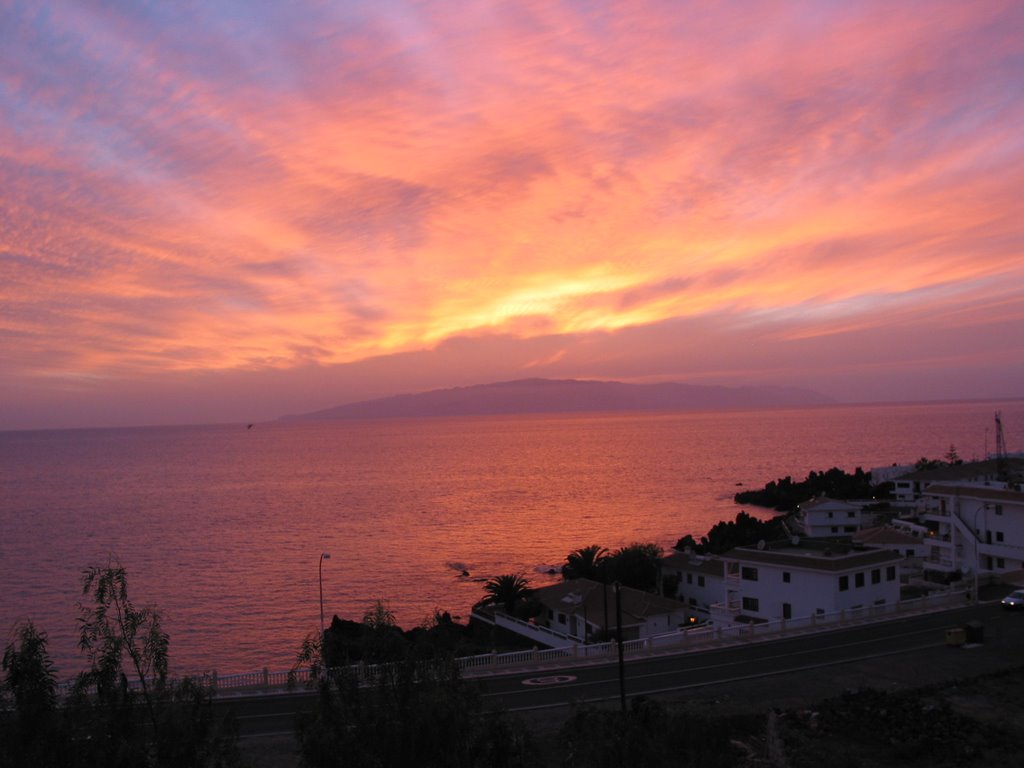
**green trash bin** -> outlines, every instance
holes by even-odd
[[[979,621],[970,621],[965,627],[966,642],[970,644],[982,644],[984,640],[984,629],[982,623]]]

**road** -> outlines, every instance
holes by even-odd
[[[732,689],[752,707],[772,705],[771,701],[756,701],[784,692],[791,696],[804,685],[811,696],[828,680],[844,680],[855,669],[855,680],[866,685],[877,679],[889,679],[903,670],[909,677],[905,684],[939,682],[922,678],[935,675],[948,680],[1024,663],[1024,614],[1008,614],[996,605],[987,604],[801,636],[718,649],[650,657],[625,662],[625,689],[628,697],[704,689],[705,694]],[[619,697],[618,665],[614,662],[602,664],[524,667],[469,681],[480,686],[487,707],[516,712],[560,707],[587,702],[617,701]],[[216,705],[234,707],[243,736],[292,732],[297,712],[312,705],[313,693],[291,693],[218,700]],[[981,622],[985,640],[978,648],[952,648],[946,644],[945,630],[972,621]]]

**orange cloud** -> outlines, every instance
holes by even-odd
[[[226,6],[181,10],[81,5],[42,15],[9,8],[0,35],[0,294],[6,374],[11,384],[124,381],[160,372],[255,371],[338,365],[428,351],[454,338],[572,339],[553,351],[531,352],[509,363],[583,374],[634,356],[610,343],[627,332],[714,318],[725,345],[735,347],[754,324],[772,322],[777,343],[832,337],[839,358],[842,340],[934,314],[981,332],[1015,313],[1024,279],[1020,222],[1023,11],[1014,3],[822,6],[745,5],[743,14],[711,4],[655,2],[589,10],[568,2],[470,6],[459,14],[418,6],[265,7],[239,15]],[[729,367],[652,353],[636,376],[705,377]]]

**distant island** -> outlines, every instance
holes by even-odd
[[[798,388],[767,386],[726,387],[677,383],[631,384],[613,381],[559,380],[534,378],[400,395],[348,404],[308,413],[283,416],[281,420],[294,421],[371,419],[574,412],[683,410],[709,410],[739,408],[794,407],[832,404],[832,399],[814,391]]]

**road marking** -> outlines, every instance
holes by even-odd
[[[629,695],[632,697],[681,692],[685,690],[709,687],[812,670],[841,665],[846,663],[873,660],[886,656],[893,656],[947,646],[942,642],[880,654],[828,661],[796,668],[778,669],[702,682],[686,684],[642,691]],[[504,706],[504,711],[511,712],[532,711],[558,708],[568,706],[566,701],[524,706]],[[599,696],[579,700],[588,703],[618,700],[620,693],[615,695]],[[485,697],[496,698],[502,694],[485,694]],[[586,687],[589,683],[581,683],[579,687]],[[598,683],[610,681],[594,681]]]
[[[551,675],[549,676],[537,677],[525,679],[521,681],[523,685],[536,686],[555,685],[569,683],[578,679],[573,675]]]

